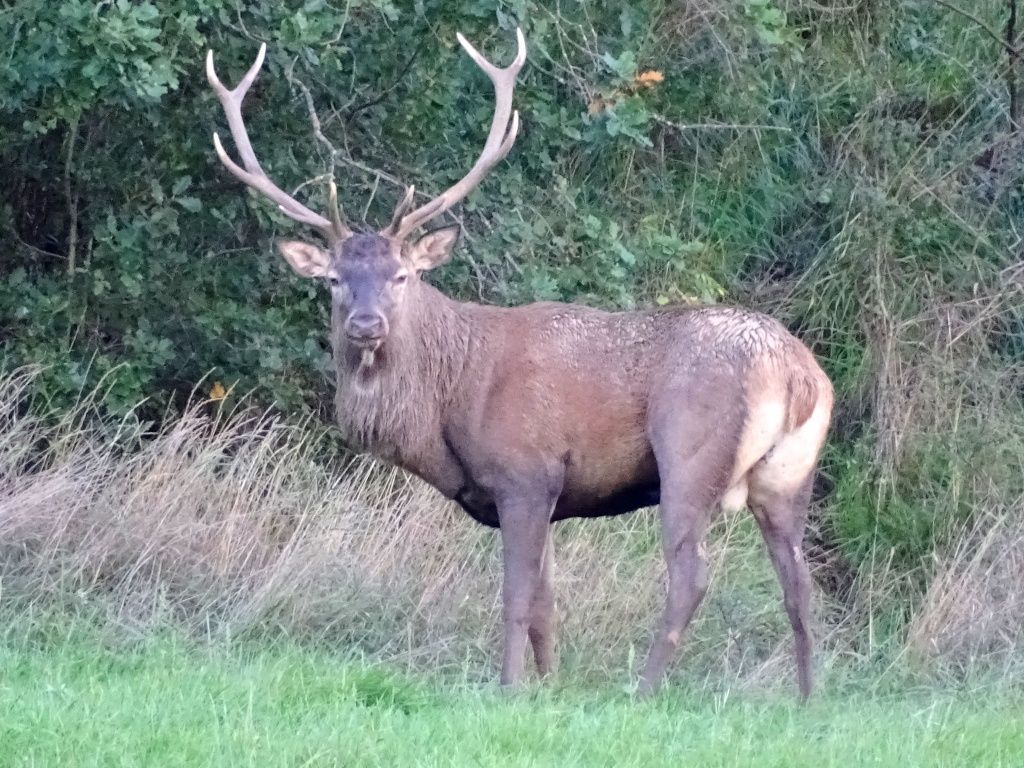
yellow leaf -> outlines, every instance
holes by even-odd
[[[642,87],[652,87],[656,84],[664,81],[664,76],[662,72],[657,70],[647,70],[637,74],[634,79],[637,84]]]
[[[215,381],[210,389],[209,396],[212,401],[219,401],[224,400],[227,396],[227,391],[220,381]]]

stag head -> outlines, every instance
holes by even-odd
[[[351,235],[330,249],[299,241],[286,241],[278,243],[279,250],[295,271],[306,277],[327,279],[334,306],[343,320],[342,329],[349,344],[367,351],[374,351],[382,345],[406,306],[408,293],[417,289],[419,273],[444,263],[448,259],[459,232],[457,225],[428,233],[410,244],[384,233],[360,233]]]
[[[517,29],[517,55],[509,67],[499,68],[487,61],[460,33],[456,37],[465,51],[490,79],[495,89],[495,108],[489,133],[479,158],[461,180],[431,200],[414,209],[415,188],[410,186],[397,206],[388,226],[377,232],[353,232],[342,219],[333,180],[330,185],[330,219],[316,213],[276,186],[261,168],[247,134],[241,112],[243,98],[260,71],[267,47],[263,44],[253,65],[233,90],[226,89],[215,73],[212,50],[208,52],[206,66],[208,79],[222,105],[243,166],[239,166],[226,153],[216,132],[213,137],[216,153],[230,173],[277,204],[280,212],[319,231],[329,243],[327,249],[307,241],[282,241],[277,246],[291,267],[303,277],[326,279],[330,287],[334,308],[342,319],[342,329],[349,344],[364,351],[364,359],[372,362],[373,352],[382,346],[408,303],[408,296],[417,290],[420,273],[446,262],[460,234],[457,225],[432,231],[414,240],[412,233],[466,197],[510,150],[519,128],[518,112],[511,109],[515,81],[527,55],[522,31]]]

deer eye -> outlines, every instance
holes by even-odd
[[[393,282],[397,285],[402,285],[406,283],[408,279],[408,273],[400,273],[393,278]]]
[[[341,284],[341,280],[336,276],[329,276],[328,279],[329,285],[334,288],[338,288]]]

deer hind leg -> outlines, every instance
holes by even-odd
[[[663,545],[668,572],[668,588],[664,613],[641,677],[638,692],[647,695],[657,689],[678,646],[707,590],[708,579],[704,548],[704,540],[712,512],[717,508],[729,479],[739,437],[739,429],[732,429],[719,418],[702,430],[697,419],[675,419],[687,433],[693,432],[704,435],[694,442],[692,435],[679,440],[674,428],[662,435],[653,435],[661,482],[661,502],[660,509]]]
[[[803,699],[808,698],[813,688],[811,618],[810,614],[811,578],[802,550],[802,543],[815,468],[828,425],[830,401],[818,405],[804,424],[781,439],[748,473],[749,503],[760,528],[783,591],[784,604],[794,635],[799,690]]]
[[[810,615],[811,577],[802,550],[802,543],[812,478],[808,477],[795,492],[787,494],[772,493],[752,498],[752,509],[768,549],[769,555],[783,590],[784,605],[793,631],[799,690],[802,698],[807,700],[813,688],[811,619]]]
[[[553,581],[553,544],[550,525],[544,544],[544,549],[538,581],[535,587],[530,609],[530,621],[528,636],[533,649],[535,661],[539,675],[543,677],[555,672],[557,667],[557,656],[556,652],[557,632],[556,602]]]

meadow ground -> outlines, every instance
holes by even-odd
[[[1024,691],[1021,687],[1024,525],[1015,502],[908,575],[885,561],[849,574],[809,535],[809,555],[815,564],[818,694],[805,708],[796,701],[789,628],[774,575],[749,514],[716,521],[709,540],[711,587],[663,693],[652,701],[635,701],[629,693],[663,600],[664,566],[654,513],[555,526],[563,669],[557,680],[507,696],[494,687],[499,641],[500,548],[495,537],[402,473],[362,459],[337,467],[320,460],[317,432],[243,409],[231,414],[203,402],[154,431],[142,423],[90,418],[89,403],[57,420],[37,416],[22,398],[32,373],[0,377],[0,766],[553,765],[1024,766]]]
[[[788,694],[765,694],[676,685],[651,701],[636,701],[613,686],[581,687],[568,680],[507,695],[490,686],[420,674],[407,676],[350,656],[283,643],[192,646],[167,637],[147,640],[131,650],[110,647],[91,638],[73,637],[40,645],[9,641],[0,648],[0,764],[7,766],[93,765],[98,766],[484,766],[681,766],[1020,766],[1024,757],[1024,697],[1005,686],[950,691],[924,688],[891,694],[871,690],[870,680],[823,691],[805,707]]]

